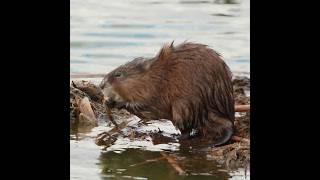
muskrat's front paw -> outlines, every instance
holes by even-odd
[[[110,99],[111,100],[107,100],[106,99],[105,104],[108,108],[114,108],[116,103],[114,100]]]
[[[122,109],[126,108],[126,104],[128,103],[125,102],[115,102],[114,107],[115,108],[120,109]]]
[[[105,102],[105,104],[108,108],[112,108],[121,109],[125,108],[126,104],[126,102],[119,102],[115,101],[112,99],[108,100]]]

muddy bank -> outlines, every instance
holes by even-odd
[[[250,80],[248,77],[242,76],[237,76],[233,78],[233,85],[234,91],[235,103],[241,105],[250,104],[250,95],[249,97],[250,89]]]
[[[76,134],[79,132],[89,132],[94,127],[98,126],[100,120],[107,123],[108,131],[98,135],[96,139],[96,144],[103,147],[106,149],[114,144],[115,141],[119,138],[128,138],[132,141],[142,140],[151,137],[153,144],[162,144],[179,143],[178,138],[180,134],[166,134],[159,129],[150,131],[141,131],[140,129],[147,127],[148,122],[136,121],[131,114],[124,110],[111,109],[113,118],[119,127],[117,129],[109,119],[103,101],[103,95],[99,87],[87,81],[73,81],[70,85],[70,128],[71,134]],[[236,114],[234,138],[225,146],[217,147],[205,151],[208,157],[214,160],[218,163],[230,169],[243,168],[248,168],[250,164],[250,112],[242,112]],[[234,93],[236,105],[250,104],[250,79],[246,77],[234,77],[233,81],[234,87]],[[197,147],[192,150],[197,151]],[[161,123],[161,119],[157,124]],[[172,157],[178,159],[180,157]],[[180,149],[184,147],[181,145]]]

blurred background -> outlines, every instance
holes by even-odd
[[[71,30],[70,50],[71,74],[87,73],[94,74],[106,73],[118,66],[139,56],[151,57],[155,55],[164,44],[174,40],[176,44],[180,43],[186,40],[206,44],[223,55],[227,63],[235,74],[245,74],[249,76],[250,66],[250,0],[118,0],[114,1],[96,0],[71,0],[70,30]]]

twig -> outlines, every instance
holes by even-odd
[[[116,127],[112,128],[109,132],[108,130],[108,133],[112,134],[116,132],[117,132],[123,135],[123,134],[121,130],[126,127],[127,127],[127,126],[130,122],[134,120],[133,118],[132,120],[126,121],[123,122],[118,125],[118,127]]]
[[[158,161],[166,158],[164,157],[157,157],[159,158],[150,159],[143,162],[138,163],[130,165],[132,168],[132,166],[136,166],[146,164],[152,162]]]
[[[73,80],[72,83],[72,84],[74,88],[78,88],[77,87],[74,82]]]
[[[235,112],[245,112],[250,111],[250,105],[235,105]]]
[[[164,152],[163,151],[159,153],[161,154],[161,155],[167,159],[167,160],[170,164],[179,174],[180,175],[186,175],[186,172],[180,167],[176,161]]]
[[[118,125],[113,118],[111,110],[107,105],[106,108],[106,112],[110,121],[114,124],[117,129],[119,129],[119,126]]]

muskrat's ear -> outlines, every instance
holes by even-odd
[[[148,70],[155,60],[156,59],[148,59],[150,60],[146,60],[143,64],[143,68],[144,70]]]

